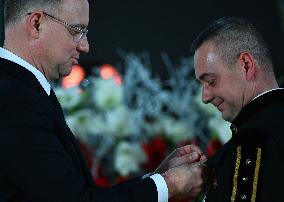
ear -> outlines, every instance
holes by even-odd
[[[34,13],[30,13],[28,18],[27,19],[27,28],[28,32],[32,38],[38,38],[39,36],[41,26],[44,18],[44,14],[41,12],[32,12]]]
[[[256,65],[254,61],[253,56],[248,52],[243,52],[239,55],[238,64],[239,66],[244,73],[245,75],[246,80],[249,81],[253,80],[255,78],[256,70]]]

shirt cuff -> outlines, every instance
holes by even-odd
[[[163,177],[159,174],[153,174],[155,175],[151,175],[150,178],[153,179],[154,182],[157,188],[158,196],[158,202],[168,202],[168,188],[166,182]]]

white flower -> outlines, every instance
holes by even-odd
[[[190,139],[193,135],[190,129],[188,124],[183,120],[182,119],[176,120],[170,116],[165,114],[161,115],[160,115],[159,119],[151,123],[145,123],[144,127],[146,130],[146,132],[152,136],[163,135],[173,142],[173,143],[177,143]]]
[[[125,107],[126,106],[120,106],[116,108],[107,112],[106,115],[106,120],[108,127],[108,131],[120,137],[127,135],[134,135],[138,133],[138,127],[135,122],[132,115],[133,112]]]
[[[54,89],[56,95],[63,109],[67,109],[67,110],[72,108],[76,106],[80,103],[81,99],[82,90],[79,87],[75,86],[76,87],[64,88],[60,88],[58,87]]]
[[[143,126],[146,131],[146,132],[150,137],[153,136],[151,137],[160,136],[158,135],[164,134],[164,128],[160,122],[161,121],[155,121],[153,122],[149,122],[151,123],[144,122],[144,126]]]
[[[80,110],[78,111],[73,115],[66,116],[66,121],[68,125],[74,134],[78,137],[83,140],[87,140],[89,135],[92,134],[93,134],[95,128],[97,127],[96,122],[95,114],[90,110],[84,109],[85,110]]]
[[[176,120],[169,116],[165,116],[161,119],[161,123],[164,129],[165,135],[171,140],[176,143],[186,140],[190,139],[192,136],[191,131],[190,131],[187,123],[186,123],[182,120]]]
[[[101,115],[102,114],[96,114],[95,116],[94,114],[92,125],[90,129],[90,135],[94,135],[98,134],[103,135],[109,135],[109,126],[106,121],[105,121]]]
[[[140,165],[145,162],[146,162],[147,158],[140,144],[137,143],[121,142],[117,145],[114,156],[114,167],[117,172],[121,175],[123,176],[127,176],[132,173],[139,172],[140,170]]]
[[[112,79],[105,80],[103,79],[93,79],[93,87],[92,98],[95,104],[100,108],[104,110],[106,110],[114,107],[122,103],[123,95],[123,90],[121,86],[116,84],[114,80]]]

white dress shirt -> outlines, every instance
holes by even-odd
[[[26,61],[15,54],[1,47],[0,48],[0,58],[6,59],[19,65],[25,68],[30,71],[34,75],[45,91],[48,95],[50,95],[51,87],[50,83],[48,81],[42,73],[37,69]],[[158,202],[168,202],[168,190],[167,185],[163,177],[159,174],[155,174],[149,177],[154,181],[157,188],[158,196]]]

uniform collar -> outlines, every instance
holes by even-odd
[[[258,111],[273,103],[278,102],[284,102],[284,89],[282,88],[276,88],[278,89],[273,89],[261,94],[260,95],[256,97],[243,108],[237,116],[232,123],[230,128],[231,128],[233,135],[237,132],[238,128],[245,122],[253,115]]]
[[[21,58],[15,54],[4,48],[0,47],[0,58],[2,58],[8,60],[17,64],[23,67],[29,71],[35,76],[37,80],[48,95],[50,95],[51,86],[50,84],[42,73],[37,69],[26,61]]]

